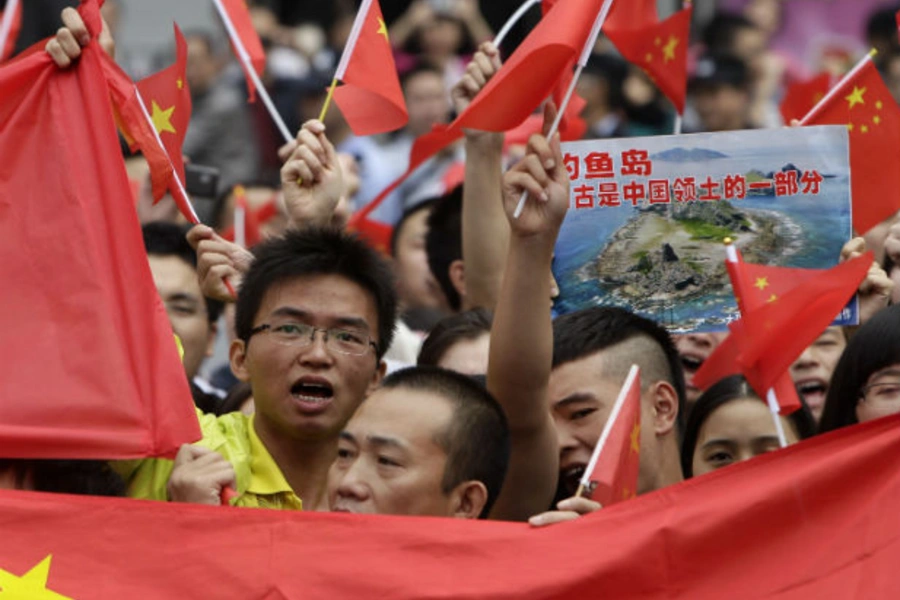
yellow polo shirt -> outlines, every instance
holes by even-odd
[[[253,426],[253,418],[239,413],[231,413],[218,417],[198,412],[203,438],[196,444],[218,452],[233,465],[236,477],[236,496],[229,502],[233,506],[290,510],[302,510],[302,500],[296,496],[272,457],[257,435]],[[129,496],[136,498],[162,500],[168,500],[166,485],[173,469],[173,461],[165,459],[146,459],[114,463],[115,468],[123,477],[128,485]]]

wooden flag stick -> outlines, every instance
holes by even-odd
[[[825,95],[803,118],[800,122],[801,127],[806,125],[820,114],[826,105],[839,93],[838,91],[846,82],[850,80],[863,68],[870,62],[877,53],[874,48],[864,57],[834,86]]]
[[[338,80],[335,76],[329,88],[328,93],[325,100],[321,110],[319,116],[318,120],[324,123],[324,120],[333,98],[334,92],[337,86]]]

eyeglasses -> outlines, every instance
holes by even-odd
[[[307,324],[294,322],[286,322],[284,323],[262,324],[252,329],[247,339],[259,333],[268,332],[273,340],[281,344],[294,347],[304,347],[312,344],[315,338],[316,332],[320,331],[324,332],[324,341],[326,348],[338,353],[354,356],[360,356],[365,354],[370,346],[377,352],[377,346],[366,333],[347,329],[333,328],[329,329],[317,328]]]
[[[900,405],[900,381],[891,381],[889,382],[881,382],[869,384],[862,388],[859,399],[873,405]]]

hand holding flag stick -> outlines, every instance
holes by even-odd
[[[614,0],[605,0],[597,16],[590,34],[587,39],[578,62],[576,70],[562,103],[558,108],[557,116],[546,136],[552,139],[557,133],[559,125],[574,92],[580,75],[587,63],[603,25],[608,15]],[[514,213],[514,218],[521,216],[527,196],[527,192],[523,192]]]

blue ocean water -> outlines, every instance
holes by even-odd
[[[841,248],[851,235],[850,184],[845,155],[842,161],[841,148],[807,145],[789,153],[790,161],[784,159],[785,154],[763,146],[728,150],[729,157],[698,162],[667,163],[659,160],[654,162],[653,178],[669,178],[689,174],[696,176],[698,181],[709,175],[718,180],[730,173],[746,173],[753,169],[765,173],[781,170],[789,161],[803,171],[815,169],[828,177],[823,181],[820,194],[773,197],[754,197],[730,202],[740,210],[764,210],[783,214],[799,228],[800,243],[796,252],[772,262],[773,265],[807,268],[827,268],[837,264]],[[638,212],[631,205],[614,208],[570,210],[563,225],[556,249],[554,271],[562,293],[554,308],[561,314],[595,305],[618,305],[636,309],[609,295],[610,291],[594,279],[584,281],[579,272],[585,265],[595,262],[611,235]],[[689,300],[679,299],[676,303],[663,301],[643,307],[637,311],[676,330],[714,331],[724,329],[737,311],[731,289],[729,285],[712,293]],[[721,259],[725,260],[724,246]]]

